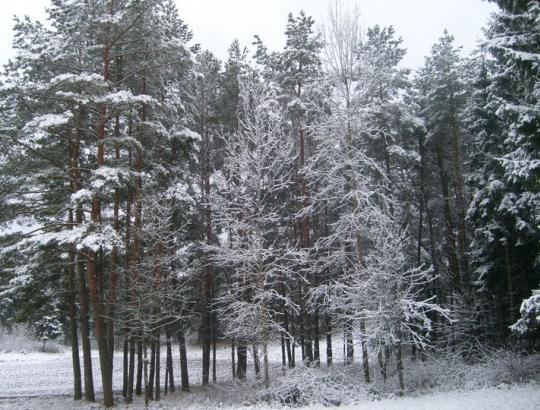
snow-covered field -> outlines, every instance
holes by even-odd
[[[350,397],[343,397],[341,409],[389,410],[454,409],[494,409],[531,410],[540,407],[540,383],[532,381],[516,384],[501,384],[490,387],[480,387],[471,385],[467,388],[443,391],[419,389],[408,392],[405,397],[393,397],[391,390],[381,395],[373,393],[373,387],[367,388],[361,381],[360,368],[341,373],[341,377],[347,377],[358,387]],[[21,353],[0,353],[0,409],[87,409],[102,408],[98,403],[73,402],[72,397],[71,353],[68,349],[61,353],[41,353],[37,352]],[[178,392],[164,396],[160,403],[151,403],[150,408],[191,409],[195,410],[220,408],[227,409],[254,409],[281,408],[278,404],[271,404],[255,400],[265,396],[256,384],[252,369],[251,357],[248,358],[248,383],[242,384],[231,381],[230,348],[224,345],[217,351],[217,382],[206,389],[200,388],[201,370],[201,353],[198,347],[190,346],[188,356],[192,392],[188,393]],[[120,394],[122,379],[120,352],[115,359],[114,387],[119,408],[139,409],[145,407],[141,398],[136,398],[135,403],[129,407],[124,404]],[[272,374],[275,386],[280,384],[280,352],[276,345],[271,351]],[[101,390],[97,352],[93,354],[94,373],[96,392]],[[175,363],[175,377],[178,377],[178,352],[176,348],[173,352]],[[303,408],[310,410],[329,408],[321,405],[311,405]],[[300,372],[300,382],[310,383],[307,379],[303,380]],[[408,382],[414,383],[410,373]],[[342,394],[351,394],[350,390]],[[163,361],[166,355],[162,352]]]
[[[414,397],[390,398],[389,399],[360,401],[352,405],[346,405],[338,408],[345,410],[506,410],[531,410],[540,408],[540,385],[533,383],[519,385],[509,385],[497,387],[479,389],[474,391],[460,390],[448,392],[437,392]],[[151,403],[149,409],[174,409],[209,410],[218,408],[228,410],[249,410],[280,409],[282,406],[271,406],[263,404],[245,406],[237,405],[227,405],[214,401],[208,396],[198,391],[190,393],[178,393],[164,397],[160,403]],[[102,407],[98,404],[91,404],[75,403],[69,397],[47,396],[36,398],[0,399],[0,409],[39,409],[43,410],[84,409],[97,409]],[[140,400],[131,406],[121,404],[117,407],[123,409],[141,409],[145,407]],[[321,405],[312,405],[301,408],[307,410],[318,410],[329,409],[338,407],[325,407]]]

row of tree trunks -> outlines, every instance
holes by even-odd
[[[148,344],[146,340],[141,342],[139,338],[131,337],[129,341],[129,356],[127,372],[127,382],[123,389],[126,393],[126,403],[133,403],[134,383],[135,385],[135,395],[140,396],[143,394],[143,386],[145,400],[152,400],[159,401],[161,397],[162,386],[161,383],[161,351],[160,332],[156,330],[149,344],[150,354],[149,367],[145,362],[147,355]],[[173,362],[172,351],[171,334],[168,328],[166,334],[165,384],[164,389],[165,394],[175,391]],[[179,342],[181,377],[182,391],[189,391],[189,380],[187,364],[187,356],[182,332],[178,333]],[[135,383],[135,356],[137,356],[137,374]]]

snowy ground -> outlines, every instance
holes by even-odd
[[[415,397],[393,398],[374,401],[361,401],[355,404],[338,407],[344,410],[496,410],[530,410],[540,408],[540,385],[533,383],[521,385],[509,385],[472,391],[460,390],[448,392],[438,392]],[[151,403],[149,409],[174,409],[209,410],[217,408],[227,410],[259,410],[284,408],[279,406],[257,405],[241,406],[237,405],[225,406],[212,400],[199,392],[187,393],[166,396],[160,403]],[[40,398],[8,399],[0,401],[0,409],[38,409],[43,410],[62,409],[98,409],[101,405],[95,404],[74,403],[70,398],[54,396],[50,397],[45,396]],[[141,409],[145,406],[140,401],[131,406],[120,404],[117,408],[126,409]],[[325,407],[318,404],[301,408],[307,410],[323,410],[337,407]]]
[[[389,410],[398,409],[408,410],[435,409],[447,410],[454,409],[498,409],[529,410],[540,407],[540,383],[532,382],[518,384],[500,384],[495,387],[483,387],[467,384],[467,388],[451,391],[435,391],[427,389],[410,390],[403,398],[392,398],[392,389],[383,394],[374,393],[373,385],[368,388],[361,382],[361,368],[346,370],[341,369],[341,376],[359,386],[354,392],[346,391],[341,409]],[[100,404],[75,403],[71,398],[71,352],[67,349],[61,353],[0,353],[0,409],[100,409]],[[200,388],[201,370],[201,353],[199,348],[191,346],[188,351],[189,370],[192,387],[191,393],[178,392],[164,396],[160,403],[151,403],[151,409],[169,408],[174,409],[258,409],[277,408],[261,402],[253,404],[265,394],[255,381],[251,357],[248,358],[248,383],[242,384],[231,381],[230,347],[224,346],[217,350],[217,382],[206,389]],[[122,403],[120,392],[122,380],[121,363],[121,352],[115,356],[114,387],[119,408],[139,409],[144,407],[141,397],[136,399],[135,404],[129,407]],[[275,387],[280,384],[280,350],[276,346],[271,351],[271,371]],[[429,378],[431,373],[419,367],[411,370],[407,381],[422,385],[411,376]],[[96,392],[101,390],[97,352],[94,352],[93,359]],[[313,376],[315,380],[317,375],[306,375],[300,372],[299,377],[301,385],[309,384]],[[175,364],[175,376],[178,377],[178,353],[177,346],[173,352]],[[313,405],[303,408],[310,410],[329,408],[318,405]],[[343,395],[339,379],[336,386],[339,395]],[[336,348],[336,361],[341,356]],[[288,378],[286,386],[292,382]],[[163,351],[162,360],[166,359]]]
[[[0,407],[8,398],[18,398],[64,396],[69,397],[72,393],[72,364],[71,351],[67,348],[61,353],[52,353],[30,352],[21,353],[9,352],[0,353]],[[232,383],[230,360],[231,356],[230,347],[223,346],[217,349],[217,383]],[[191,346],[188,350],[189,375],[192,386],[199,386],[202,377],[201,356],[201,351],[199,347]],[[114,364],[113,387],[115,391],[120,391],[122,387],[122,352],[116,352]],[[92,351],[94,384],[96,392],[102,391],[99,369],[98,351]],[[271,356],[273,373],[280,370],[280,352],[274,349]],[[175,377],[179,377],[179,352],[176,344],[173,348],[173,358]],[[252,357],[248,354],[248,378],[254,379]],[[161,355],[161,367],[165,368],[166,351],[163,347]],[[164,375],[162,375],[162,384],[164,381]]]

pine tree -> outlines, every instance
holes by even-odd
[[[447,286],[450,292],[454,291],[458,293],[467,289],[470,285],[469,264],[467,254],[469,240],[465,222],[467,197],[463,185],[462,159],[467,146],[467,139],[460,122],[460,117],[465,101],[465,86],[459,75],[461,64],[459,49],[453,45],[454,37],[446,31],[433,47],[431,55],[417,77],[416,83],[420,98],[419,102],[427,133],[426,146],[430,152],[430,156],[437,165],[436,171],[439,175],[440,190],[438,194],[442,202],[442,218],[444,229],[444,251],[447,262]]]
[[[519,300],[527,297],[538,281],[538,268],[536,262],[538,253],[537,206],[537,178],[536,165],[538,154],[536,146],[539,118],[535,105],[538,101],[537,61],[538,57],[538,6],[531,2],[500,2],[501,11],[494,16],[487,29],[487,41],[485,46],[490,53],[483,52],[478,58],[475,91],[470,101],[467,115],[469,128],[474,137],[473,163],[475,172],[471,173],[468,181],[475,191],[467,214],[475,229],[475,239],[473,243],[473,255],[477,278],[492,307],[492,316],[496,316],[496,329],[500,340],[504,340],[508,333],[508,326],[518,318]]]
[[[302,11],[295,17],[289,13],[286,31],[286,44],[283,51],[269,53],[258,36],[255,43],[257,47],[256,58],[257,62],[263,66],[263,77],[276,83],[282,89],[282,103],[287,107],[292,123],[291,135],[298,153],[298,161],[296,169],[296,205],[297,209],[307,208],[310,194],[307,189],[307,183],[304,173],[304,167],[313,147],[305,130],[310,120],[305,115],[305,104],[310,88],[320,75],[321,63],[319,55],[323,44],[313,30],[314,20]],[[304,285],[300,283],[298,292],[301,299],[302,312],[300,317],[302,358],[307,363],[313,362],[318,363],[319,358],[314,356],[318,351],[318,334],[313,345],[313,329],[318,329],[318,323],[311,323],[319,318],[313,317],[306,311],[305,300],[307,293]],[[297,222],[295,221],[298,238],[298,244],[301,248],[309,249],[312,243],[310,215],[300,210]]]

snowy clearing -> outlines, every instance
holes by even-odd
[[[540,407],[540,386],[535,383],[520,385],[504,385],[472,391],[461,390],[449,392],[438,392],[415,397],[392,398],[375,401],[360,401],[353,405],[337,407],[325,407],[321,405],[313,405],[301,408],[307,410],[319,410],[335,408],[346,410],[451,410],[498,410],[528,410]],[[252,406],[224,406],[220,403],[213,402],[207,395],[199,391],[191,393],[176,394],[167,396],[159,403],[151,403],[149,409],[189,409],[198,410],[215,408],[245,410],[249,409],[258,410],[287,408],[279,406],[271,406],[263,404]],[[54,396],[46,397],[32,398],[5,399],[0,401],[0,409],[95,409],[102,407],[98,404],[75,403],[71,398]],[[131,406],[121,404],[117,408],[128,409],[141,409],[145,406],[140,401]]]
[[[368,388],[361,380],[361,368],[344,369],[339,362],[342,354],[336,349],[334,373],[326,373],[324,364],[320,370],[302,370],[281,377],[279,346],[275,345],[270,349],[270,357],[274,394],[283,386],[293,386],[301,380],[309,388],[320,389],[319,381],[330,374],[335,378],[344,377],[347,382],[357,386],[354,391],[340,383],[320,393],[321,397],[332,395],[341,404],[340,409],[383,409],[387,410],[400,409],[460,409],[532,409],[540,406],[540,385],[535,377],[528,383],[513,384],[501,383],[492,387],[482,387],[499,379],[504,380],[504,376],[485,376],[484,373],[495,374],[493,368],[473,367],[462,376],[464,370],[457,367],[450,369],[440,369],[445,366],[435,361],[415,364],[408,363],[407,383],[412,387],[405,397],[398,397],[393,394],[391,379],[385,392],[377,378]],[[0,353],[0,409],[93,409],[102,408],[101,385],[97,352],[93,351],[94,380],[98,403],[74,402],[71,397],[71,352],[67,349],[62,353],[18,352]],[[201,351],[199,346],[188,346],[188,358],[191,393],[179,392],[178,350],[173,348],[177,392],[162,396],[161,403],[151,402],[149,408],[192,409],[274,409],[285,408],[275,400],[270,404],[265,401],[265,390],[256,382],[253,372],[252,357],[248,355],[248,378],[246,383],[232,382],[229,346],[221,345],[217,350],[217,382],[204,389],[200,387],[201,373]],[[122,384],[121,353],[117,352],[115,360],[114,383],[115,397],[117,408],[134,409],[144,408],[143,397],[136,397],[133,406],[124,405],[120,392]],[[452,391],[443,391],[419,387],[427,384],[423,380],[429,379],[429,385],[439,386],[440,380],[434,381],[434,375],[443,380],[448,389],[466,386]],[[312,404],[301,408],[312,410],[338,407]],[[463,379],[462,384],[448,378],[445,372],[456,372],[456,379]],[[495,368],[501,369],[505,362],[500,360]],[[522,368],[535,366],[534,360]]]

